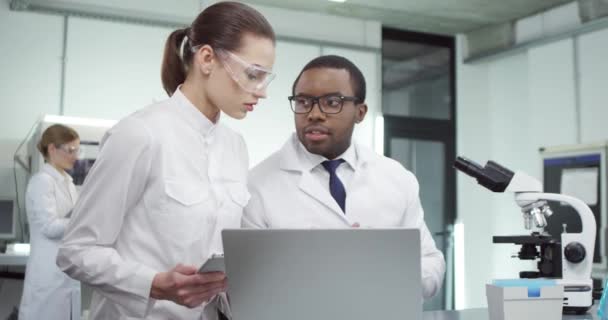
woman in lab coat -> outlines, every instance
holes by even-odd
[[[39,172],[32,176],[29,182],[26,193],[26,210],[30,228],[30,242],[31,246],[30,255],[27,263],[25,280],[19,313],[19,320],[33,320],[46,319],[51,320],[80,319],[80,284],[63,273],[55,264],[59,244],[68,223],[70,214],[77,197],[76,190],[71,177],[66,171],[72,169],[79,153],[80,143],[78,134],[71,128],[56,123],[45,130],[37,147],[44,157],[45,162]]]
[[[259,99],[265,98],[267,85],[274,76],[271,71],[275,55],[275,38],[273,29],[261,14],[249,6],[234,2],[220,2],[206,8],[189,27],[174,31],[167,40],[162,68],[163,85],[170,98],[147,107],[121,121],[108,132],[102,141],[100,153],[84,184],[79,201],[74,210],[74,217],[60,248],[56,264],[68,274],[94,287],[91,309],[91,319],[214,319],[218,317],[218,309],[227,314],[225,292],[227,284],[224,273],[197,273],[198,269],[211,254],[223,252],[220,235],[222,228],[239,228],[243,209],[249,198],[246,183],[248,164],[247,150],[242,136],[221,123],[220,112],[240,120],[253,110]]]

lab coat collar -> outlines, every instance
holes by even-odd
[[[328,159],[320,155],[311,153],[306,149],[299,139],[296,139],[295,144],[296,144],[297,152],[296,152],[302,164],[303,171],[304,170],[310,171],[319,166],[322,162],[333,159]],[[343,159],[354,171],[357,167],[357,157],[354,146],[355,145],[351,144],[344,153],[335,158],[338,159]]]
[[[299,140],[295,132],[284,145],[280,151],[281,156],[280,163],[281,169],[291,171],[309,171],[327,159],[324,157],[308,152]],[[350,147],[339,158],[343,158],[355,171],[362,166],[373,159],[375,153],[356,143],[352,143]]]
[[[213,122],[206,117],[203,113],[196,108],[181,91],[179,86],[170,99],[177,104],[178,108],[177,108],[179,116],[191,126],[196,131],[205,136],[211,136],[214,132],[220,117],[221,112],[219,112],[217,117]]]
[[[298,183],[298,188],[330,209],[339,217],[350,225],[349,219],[344,213],[337,203],[332,197],[331,194],[321,187],[318,180],[312,176],[311,169],[326,159],[321,156],[310,154],[301,144],[296,134],[293,134],[280,151],[280,165],[281,169],[289,171],[297,171],[301,172],[301,177]],[[356,144],[351,146],[343,156],[349,158],[349,161],[355,162],[355,172],[369,160],[370,152],[358,152],[362,148]]]
[[[44,163],[42,167],[42,171],[43,171],[58,181],[64,181],[66,180],[71,182],[74,179],[68,174],[67,173],[63,174],[55,168],[55,167],[48,163]]]

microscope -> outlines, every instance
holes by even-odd
[[[564,286],[564,313],[585,313],[593,305],[593,292],[591,275],[596,232],[596,221],[591,209],[582,201],[576,198],[562,194],[544,193],[542,184],[536,179],[522,172],[514,172],[492,161],[488,161],[484,167],[473,161],[462,157],[457,157],[453,167],[476,179],[479,184],[494,192],[513,192],[515,196],[515,201],[522,210],[525,230],[531,230],[533,226],[539,228],[541,232],[533,232],[529,235],[513,236],[494,236],[493,243],[514,243],[522,246],[517,258],[531,261],[540,258],[537,271],[526,271],[520,272],[520,278],[549,278],[554,279],[560,284]],[[547,225],[547,219],[553,214],[547,201],[557,201],[570,206],[579,214],[582,224],[582,233],[568,233],[565,224],[561,239],[554,238],[543,230]]]

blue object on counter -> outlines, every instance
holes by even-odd
[[[608,320],[608,313],[606,309],[606,301],[608,293],[607,294],[608,280],[606,280],[604,284],[604,286],[598,309],[598,316],[600,320]]]
[[[555,280],[545,279],[506,279],[502,280],[494,280],[493,285],[501,287],[528,287],[528,297],[532,298],[536,298],[540,297],[540,293],[541,287],[548,287],[557,285],[557,282]]]

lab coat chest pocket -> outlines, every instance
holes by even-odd
[[[243,209],[247,204],[250,198],[250,195],[245,184],[240,182],[231,182],[225,184],[225,186],[228,198],[224,205],[224,209],[220,217],[219,216],[221,228],[237,228],[240,226],[243,210]]]
[[[228,187],[228,191],[231,199],[234,203],[241,207],[241,208],[246,206],[250,198],[250,195],[245,184],[243,183],[230,183]]]
[[[207,201],[210,194],[209,186],[200,182],[186,179],[165,179],[164,184],[165,195],[164,212],[169,214],[174,213],[176,214],[181,212],[186,213],[189,209],[194,208]]]
[[[161,212],[151,217],[155,240],[166,249],[167,261],[195,261],[204,251],[217,220],[215,201],[211,193],[210,186],[202,181],[190,178],[177,177],[175,178],[164,178],[161,196]],[[169,229],[173,232],[164,232]]]

